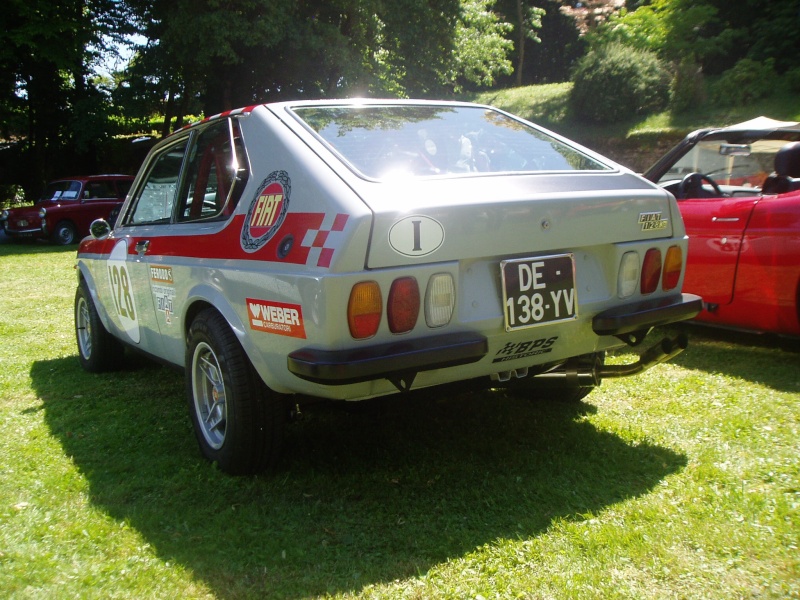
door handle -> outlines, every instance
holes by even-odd
[[[150,242],[149,240],[139,240],[135,245],[135,250],[137,254],[141,257],[147,252],[149,248]]]
[[[740,219],[736,217],[725,218],[723,217],[713,217],[712,220],[714,222],[738,222]]]

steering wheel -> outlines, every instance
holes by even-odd
[[[704,191],[703,182],[707,183],[713,188],[715,197],[722,197],[724,195],[718,184],[707,175],[699,172],[694,172],[686,175],[679,184],[676,195],[678,199],[692,198],[711,197]]]

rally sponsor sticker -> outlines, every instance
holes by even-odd
[[[294,304],[246,298],[248,313],[251,329],[271,333],[298,338],[306,338],[301,306]]]
[[[250,253],[255,252],[263,247],[279,230],[286,216],[289,206],[291,190],[291,182],[287,171],[274,171],[262,182],[247,212],[241,233],[241,246],[244,251]]]
[[[160,266],[150,265],[151,286],[156,310],[164,315],[166,324],[171,325],[173,321],[172,317],[174,313],[174,302],[176,295],[172,270],[171,266]]]
[[[546,338],[542,338],[520,342],[507,342],[496,354],[493,363],[504,362],[548,353],[552,352],[553,346],[559,338],[557,336]]]

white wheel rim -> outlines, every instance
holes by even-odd
[[[76,310],[76,327],[78,343],[80,352],[83,358],[88,360],[91,357],[92,349],[91,323],[90,318],[88,304],[85,298],[79,298]]]

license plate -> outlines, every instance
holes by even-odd
[[[555,322],[575,319],[577,315],[577,298],[575,289],[574,258],[571,253],[551,256],[509,260],[500,262],[502,281],[506,332]]]

